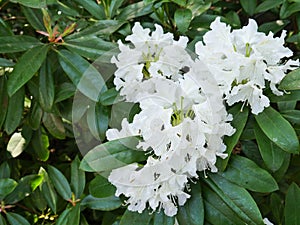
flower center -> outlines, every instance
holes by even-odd
[[[195,118],[195,114],[193,110],[191,108],[187,110],[184,111],[183,106],[183,102],[184,98],[182,97],[181,96],[180,104],[180,108],[177,107],[176,103],[173,104],[173,113],[171,117],[171,122],[172,126],[176,126],[180,124],[185,118],[189,118],[193,119]]]

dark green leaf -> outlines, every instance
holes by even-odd
[[[6,215],[8,222],[12,225],[30,225],[30,223],[22,216],[16,213],[8,212],[10,213],[6,213]]]
[[[294,110],[296,107],[297,101],[279,101],[281,102],[277,102],[278,108],[282,115],[283,110],[284,111]]]
[[[0,76],[0,128],[1,128],[5,120],[7,112],[8,106],[8,101],[7,86],[7,80],[5,76]]]
[[[83,6],[84,9],[86,10],[93,16],[97,19],[104,19],[105,17],[104,9],[103,9],[102,5],[98,5],[95,1],[91,0],[75,0],[75,2]]]
[[[283,118],[280,114],[280,113],[275,110],[271,107],[269,107],[259,114],[255,116],[255,118],[259,126],[263,131],[269,139],[285,151],[291,153],[298,153],[299,151],[299,141],[295,131],[288,121]]]
[[[10,95],[11,96],[15,93],[26,83],[31,79],[41,66],[46,57],[48,50],[48,45],[42,45],[44,46],[39,46],[32,48],[25,53],[24,53],[15,66],[15,67],[12,73],[10,74],[7,86],[9,96]]]
[[[65,83],[61,83],[57,89],[55,99],[55,103],[57,103],[65,100],[70,98],[75,95],[76,88],[73,84],[68,82],[63,82]]]
[[[179,207],[179,209],[178,213],[176,217],[179,223],[180,224],[199,225],[205,224],[204,223],[204,207],[203,203],[201,186],[198,182],[198,184],[191,185],[191,198],[187,200],[187,201],[184,206]]]
[[[33,8],[46,8],[47,5],[46,0],[10,0],[10,1],[15,3],[19,3],[25,6]]]
[[[130,4],[121,10],[119,16],[118,14],[117,19],[123,21],[127,21],[131,19],[146,15],[152,12],[152,4],[145,5],[142,0],[139,2]]]
[[[49,145],[49,143],[48,136],[42,133],[41,129],[37,129],[39,130],[33,132],[31,143],[35,155],[39,160],[43,161],[47,161],[50,153],[48,149]]]
[[[272,193],[270,197],[270,207],[272,211],[272,213],[276,222],[275,224],[282,224],[283,215],[284,211],[284,206],[283,202],[284,202],[277,193]]]
[[[110,88],[112,89],[109,89],[101,94],[99,100],[101,104],[105,106],[112,105],[123,100],[124,98],[120,96],[118,91],[114,88]]]
[[[14,190],[17,185],[17,182],[12,179],[8,178],[3,178],[1,179],[0,180],[0,200],[4,200],[2,199],[9,194]]]
[[[39,101],[40,105],[44,111],[50,112],[52,108],[54,102],[54,98],[55,92],[54,82],[51,65],[50,62],[49,63],[47,59],[42,65],[39,75]]]
[[[231,155],[232,151],[238,142],[246,124],[248,117],[248,113],[249,111],[247,107],[245,107],[242,112],[241,110],[241,106],[242,107],[239,103],[228,110],[228,114],[232,114],[233,118],[231,125],[236,129],[235,133],[231,136],[225,137],[224,139],[224,143],[225,143],[227,147],[226,152],[229,156],[227,158],[221,161],[221,166],[219,166],[221,170],[225,170],[225,168],[226,168]]]
[[[3,67],[12,67],[16,64],[10,60],[4,58],[0,58],[0,66]]]
[[[100,93],[107,89],[105,82],[102,77],[100,73],[87,61],[80,56],[74,53],[70,52],[66,50],[61,50],[59,53],[59,61],[63,69],[72,81],[81,92],[92,100],[97,101]]]
[[[43,115],[43,111],[40,106],[38,102],[36,101],[32,101],[31,104],[30,114],[29,119],[29,123],[31,127],[33,130],[37,130],[40,126],[41,120]]]
[[[258,28],[259,33],[260,32],[263,32],[267,34],[269,34],[269,32],[273,32],[275,34],[280,31],[287,25],[291,22],[288,20],[280,20],[280,23],[277,19],[276,21],[269,22],[261,24]]]
[[[4,126],[5,131],[9,134],[12,134],[15,130],[20,124],[22,117],[24,107],[24,103],[25,91],[24,87],[23,87],[20,89],[9,98],[7,113],[5,121]]]
[[[96,107],[90,107],[87,112],[87,122],[90,130],[93,135],[96,139],[104,140],[106,136],[106,132],[108,128],[109,116],[109,111],[107,107],[97,103],[95,106]]]
[[[254,225],[263,224],[262,217],[258,208],[254,200],[248,192],[243,188],[235,184],[230,182],[217,174],[209,174],[209,178],[205,178],[205,181],[216,194],[236,213],[245,224],[252,224]]]
[[[163,211],[159,212],[155,212],[153,216],[153,218],[149,225],[174,225],[175,223],[175,217],[170,217],[165,215]]]
[[[119,208],[122,204],[121,200],[118,198],[114,196],[107,197],[103,198],[96,198],[90,195],[88,195],[82,200],[81,205],[81,206],[88,207],[88,208],[96,210],[109,211]]]
[[[185,33],[188,29],[193,16],[191,10],[187,9],[178,9],[175,11],[174,18],[175,22],[178,29],[181,33]]]
[[[79,199],[83,192],[84,191],[86,178],[85,177],[85,172],[83,171],[79,168],[80,164],[80,161],[77,155],[76,157],[71,164],[71,186],[76,198]]]
[[[117,14],[118,10],[122,4],[123,4],[125,0],[112,0],[110,4],[109,10],[110,16],[110,18],[112,18]]]
[[[0,225],[7,225],[7,224],[3,216],[0,214]]]
[[[274,191],[278,189],[278,185],[274,179],[269,173],[258,166],[252,161],[244,157],[238,156],[236,155],[231,157],[230,163],[229,163],[226,171],[219,174],[228,180],[240,186],[252,191],[265,193]]]
[[[17,186],[13,191],[13,192],[6,196],[4,200],[6,203],[13,204],[19,201],[20,201],[29,195],[40,185],[43,180],[42,176],[38,175],[28,175],[21,178]]]
[[[147,157],[144,152],[135,148],[138,143],[139,139],[136,137],[128,137],[124,138],[107,142],[103,144],[97,146],[86,154],[81,163],[81,169],[90,172],[97,172],[110,171],[113,169],[135,162],[144,161]]]
[[[96,177],[90,182],[89,187],[89,193],[93,196],[97,198],[102,198],[106,197],[113,196],[116,190],[116,189],[107,179],[100,175],[96,175]]]
[[[54,187],[50,179],[49,178],[48,174],[45,169],[41,167],[39,171],[39,174],[43,176],[43,181],[41,185],[40,186],[41,193],[42,193],[48,205],[54,213],[55,214],[56,214],[57,204],[57,195],[54,189]]]
[[[42,119],[43,123],[51,135],[58,139],[64,139],[65,137],[65,128],[61,117],[54,114],[45,112]]]
[[[9,166],[7,162],[3,162],[0,166],[0,179],[7,178],[9,178],[11,173],[10,167]]]
[[[255,13],[259,13],[264,12],[273,8],[276,8],[277,7],[285,1],[283,0],[266,0],[264,1],[256,7],[255,12]]]
[[[257,3],[257,1],[255,0],[240,0],[240,3],[247,14],[251,16],[254,14]]]
[[[296,69],[286,75],[281,82],[279,86],[280,89],[285,90],[299,90],[300,88],[300,69]]]
[[[282,111],[281,114],[282,116],[292,123],[299,124],[300,124],[300,110],[285,110],[287,111]]]
[[[298,211],[299,206],[298,204],[300,201],[300,189],[296,183],[292,183],[289,188],[286,195],[285,204],[284,215],[285,213],[285,224],[288,225],[299,225],[300,223],[300,218],[299,209]]]
[[[11,53],[25,51],[40,45],[43,44],[33,37],[24,35],[17,35],[15,36],[8,36],[0,37],[0,53]]]
[[[43,15],[41,10],[39,9],[32,8],[26,7],[21,6],[21,9],[25,16],[27,20],[30,24],[35,30],[43,31],[45,28],[44,29],[43,19]]]
[[[273,94],[270,94],[269,97],[271,102],[289,101],[300,100],[300,90],[296,90],[294,91],[290,91],[282,96],[277,96]]]
[[[59,217],[56,223],[58,225],[68,225],[66,224],[79,225],[80,223],[80,204],[77,204],[77,205],[71,208],[68,208],[65,210],[63,212]]]
[[[296,2],[291,4],[287,1],[285,1],[280,10],[280,18],[284,19],[292,15],[292,14],[300,11],[300,3],[296,3]]]
[[[58,193],[62,196],[61,197],[67,201],[71,199],[72,195],[71,189],[69,184],[66,178],[59,170],[52,166],[48,165],[48,173],[49,177]]]
[[[148,210],[145,210],[141,213],[136,212],[132,212],[128,210],[126,210],[122,217],[119,225],[148,225],[151,220],[153,216],[153,215],[150,214]]]
[[[263,132],[256,123],[255,125],[255,133],[260,153],[267,167],[273,172],[278,170],[281,166],[282,165],[285,158],[285,154],[289,154],[285,152],[280,148],[273,143]]]

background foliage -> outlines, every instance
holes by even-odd
[[[154,28],[154,23],[161,24],[165,30],[174,33],[175,37],[185,35],[189,37],[189,48],[193,51],[195,42],[201,40],[213,20],[218,16],[236,29],[246,24],[249,18],[253,18],[258,22],[260,31],[280,34],[283,29],[288,31],[287,44],[294,52],[294,58],[299,58],[300,48],[300,1],[296,0],[196,0],[158,0],[154,1],[114,0],[1,0],[0,5],[0,193],[0,225],[55,224],[59,225],[116,224],[124,225],[159,224],[173,225],[175,218],[166,217],[162,212],[151,214],[147,212],[140,214],[127,211],[119,198],[114,197],[114,188],[104,177],[113,167],[106,155],[96,154],[100,147],[96,147],[82,160],[82,155],[77,146],[94,147],[101,141],[105,141],[105,132],[109,126],[120,127],[120,112],[131,109],[130,117],[138,111],[138,107],[118,102],[118,94],[113,87],[111,78],[103,79],[99,76],[106,60],[111,57],[110,51],[117,47],[116,41],[130,34],[133,23],[139,21],[146,27]],[[250,115],[247,108],[240,112],[241,105],[236,105],[228,110],[234,115],[233,126],[238,130],[234,136],[225,139],[230,157],[217,163],[221,172],[203,177],[191,187],[193,196],[184,207],[180,208],[177,218],[180,224],[262,224],[262,218],[267,217],[275,224],[300,225],[300,215],[297,210],[300,199],[300,161],[299,154],[300,114],[299,102],[300,98],[300,71],[296,70],[288,75],[279,86],[289,92],[281,97],[268,94],[273,105],[257,116]],[[116,140],[105,144],[111,155],[126,163],[145,160],[144,156],[136,153]],[[93,168],[87,163],[91,160],[98,160]],[[98,66],[95,61],[100,57],[102,61]],[[89,75],[80,80],[87,70]]]

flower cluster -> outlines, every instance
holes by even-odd
[[[132,164],[112,171],[108,180],[117,187],[117,195],[125,194],[129,210],[141,212],[148,206],[153,209],[163,208],[167,216],[174,216],[177,212],[177,205],[183,205],[190,196],[185,191],[188,179],[197,178],[197,171],[203,171],[207,169],[216,172],[215,162],[217,156],[226,157],[224,153],[226,148],[221,137],[225,135],[231,135],[235,130],[227,123],[231,120],[223,104],[220,91],[208,69],[200,60],[193,61],[186,50],[187,38],[181,37],[176,42],[171,33],[164,34],[161,27],[156,24],[156,30],[149,36],[150,30],[142,28],[138,22],[133,28],[133,34],[125,38],[134,45],[130,47],[119,42],[120,54],[112,60],[119,67],[115,73],[115,84],[127,101],[140,103],[141,112],[136,114],[131,124],[124,118],[121,130],[112,129],[108,130],[107,135],[108,141],[129,136],[142,136],[142,141],[137,145],[150,155],[145,165]]]
[[[249,103],[253,113],[257,114],[269,105],[269,100],[263,93],[267,80],[273,92],[278,95],[283,94],[275,87],[285,75],[286,70],[290,70],[299,62],[289,60],[284,64],[280,64],[282,58],[291,56],[292,52],[283,46],[285,33],[279,38],[273,38],[272,34],[267,35],[257,32],[257,25],[253,20],[249,20],[249,25],[239,30],[232,31],[217,18],[211,25],[211,30],[204,35],[204,43],[200,42],[196,44],[197,59],[192,59],[186,48],[188,39],[182,36],[176,41],[171,33],[164,33],[162,27],[155,25],[156,30],[151,33],[149,29],[144,29],[138,22],[134,25],[132,34],[127,37],[128,45],[118,42],[120,53],[111,60],[117,66],[114,83],[122,96],[129,102],[139,103],[141,111],[135,115],[132,122],[123,118],[121,130],[109,129],[106,134],[108,141],[130,136],[138,136],[142,138],[137,147],[142,149],[149,156],[144,166],[136,163],[113,170],[107,179],[117,188],[116,195],[123,195],[127,197],[128,210],[142,212],[147,206],[154,211],[163,208],[166,215],[171,216],[177,214],[177,205],[183,205],[190,196],[188,192],[188,180],[198,179],[197,171],[209,170],[213,172],[218,172],[215,165],[217,157],[225,158],[226,147],[223,142],[223,137],[232,135],[235,131],[230,124],[231,118],[224,105],[224,98],[229,105],[241,101]]]
[[[257,31],[258,27],[255,21],[250,19],[248,25],[238,30],[231,31],[231,27],[221,22],[219,17],[211,25],[211,31],[207,32],[203,37],[204,45],[201,41],[196,44],[196,52],[200,59],[208,66],[210,71],[214,74],[216,80],[225,96],[226,102],[230,105],[240,101],[250,104],[253,114],[257,114],[263,111],[265,107],[270,105],[268,97],[263,94],[263,90],[266,86],[267,82],[275,96],[284,94],[276,88],[276,84],[279,84],[288,70],[292,70],[299,66],[299,61],[289,60],[283,64],[283,58],[292,56],[292,51],[283,46],[286,34],[285,30],[280,37],[274,38],[271,32],[267,35]]]

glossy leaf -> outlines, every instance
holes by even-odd
[[[17,182],[12,179],[8,178],[3,178],[1,179],[0,180],[0,200],[4,200],[2,199],[9,194],[14,190],[17,185]]]
[[[26,140],[25,139],[22,135],[21,133],[17,132],[13,134],[10,139],[7,146],[7,151],[10,152],[11,156],[14,158],[18,156],[22,153],[25,148],[26,144]]]
[[[88,208],[96,210],[109,211],[119,208],[122,204],[121,200],[118,198],[114,196],[107,197],[103,198],[96,198],[90,195],[88,195],[82,200],[81,205],[81,206],[88,207]]]
[[[41,192],[45,199],[48,205],[55,214],[56,214],[57,204],[57,195],[55,191],[54,187],[48,175],[47,171],[43,168],[41,167],[39,171],[39,174],[43,176],[43,181],[40,187]]]
[[[297,2],[290,4],[287,0],[282,6],[280,10],[280,18],[284,19],[290,16],[295,13],[300,11],[300,1],[299,3]]]
[[[288,121],[283,118],[280,114],[280,113],[275,110],[271,107],[269,107],[259,114],[255,116],[255,118],[259,126],[269,139],[285,151],[291,153],[298,153],[299,151],[299,141],[295,131]]]
[[[78,55],[74,53],[70,52],[66,50],[61,50],[59,53],[59,60],[60,64],[65,72],[77,88],[85,95],[94,101],[98,101],[99,94],[107,89],[105,82],[102,77],[100,73],[87,61]]]
[[[6,221],[2,215],[0,213],[0,225],[7,225]]]
[[[90,130],[94,137],[101,140],[104,140],[106,136],[106,132],[108,128],[109,116],[109,111],[107,107],[103,106],[100,104],[95,104],[95,107],[90,107],[87,111],[87,122]]]
[[[274,218],[276,222],[276,224],[282,224],[284,211],[284,202],[281,198],[277,193],[272,193],[270,197],[270,207],[274,216]]]
[[[71,189],[69,184],[65,176],[56,168],[52,166],[48,165],[48,174],[55,188],[62,198],[67,201],[71,199],[72,195]]]
[[[10,60],[4,58],[0,58],[0,66],[3,67],[12,67],[16,64]]]
[[[1,128],[5,120],[7,112],[8,106],[8,102],[7,85],[7,80],[5,76],[0,76],[0,128]]]
[[[263,132],[256,123],[255,125],[255,133],[257,142],[259,147],[260,153],[266,165],[271,171],[275,171],[279,169],[283,163],[283,162],[285,158],[285,154],[289,154],[285,152],[280,148],[273,143]]]
[[[280,89],[285,90],[299,90],[300,88],[300,69],[296,69],[286,75],[281,82],[279,86]]]
[[[166,215],[165,215],[163,211],[159,212],[155,212],[153,216],[152,221],[148,224],[151,225],[174,225],[175,223],[175,217],[170,217]]]
[[[257,2],[257,0],[240,0],[240,3],[245,11],[245,12],[251,16],[254,14]]]
[[[298,208],[299,208],[298,203],[300,200],[300,190],[299,186],[295,183],[292,183],[288,189],[286,196],[285,203],[284,216],[285,214],[285,224],[290,225],[296,225],[300,224],[300,216]]]
[[[265,170],[256,165],[254,162],[244,157],[238,156],[236,155],[231,157],[231,160],[229,164],[226,171],[219,174],[226,179],[240,186],[252,191],[258,192],[262,192],[264,193],[273,191],[278,190],[278,186],[276,182],[272,176]]]
[[[178,213],[176,217],[179,223],[180,224],[184,224],[186,223],[190,225],[200,225],[204,224],[204,216],[205,218],[204,211],[204,207],[203,203],[201,186],[198,182],[197,184],[191,185],[191,194],[190,192],[191,197],[192,198],[188,199],[184,206],[180,206],[179,209]]]
[[[146,15],[152,12],[152,4],[146,5],[141,1],[139,2],[130,4],[121,10],[120,14],[117,17],[118,20],[125,21],[142,16]]]
[[[79,199],[83,192],[85,187],[86,178],[85,176],[85,172],[83,171],[79,168],[80,164],[80,160],[77,155],[76,157],[71,164],[71,187],[74,193],[76,198]]]
[[[7,162],[3,162],[0,166],[0,179],[7,178],[9,178],[11,173],[10,167],[9,166]]]
[[[70,98],[75,95],[76,88],[73,84],[68,82],[63,82],[65,83],[62,83],[58,86],[55,97],[55,103],[57,103],[66,100]]]
[[[110,88],[112,89],[109,89],[101,94],[99,100],[102,106],[103,105],[105,106],[112,105],[123,100],[125,100],[123,99],[125,98],[120,96],[118,91],[114,88]]]
[[[5,131],[9,134],[12,134],[20,124],[22,117],[24,107],[24,103],[25,91],[24,87],[20,89],[9,98],[7,113],[5,121],[4,126]]]
[[[47,161],[50,153],[48,149],[49,145],[49,141],[48,136],[42,133],[41,129],[38,130],[33,132],[31,143],[32,147],[34,151],[34,155],[40,160],[43,161]]]
[[[58,225],[67,225],[65,224],[79,225],[80,223],[80,204],[79,204],[74,207],[65,209],[59,217],[56,223]]]
[[[22,177],[18,183],[17,187],[7,196],[6,196],[4,200],[6,203],[13,204],[19,201],[20,201],[29,195],[41,184],[43,180],[42,176],[38,175],[29,175]]]
[[[299,124],[300,124],[300,110],[285,110],[287,111],[282,111],[281,114],[282,116],[292,123]]]
[[[18,3],[19,3],[25,6],[35,8],[45,8],[46,6],[46,0],[11,0],[11,2]]]
[[[96,175],[96,177],[90,182],[89,187],[89,193],[93,196],[97,198],[102,198],[112,196],[115,194],[116,189],[107,179],[100,175]]]
[[[36,38],[30,36],[22,35],[17,35],[15,36],[8,36],[0,37],[0,53],[11,53],[25,51],[40,45],[43,43],[39,42]]]
[[[97,19],[104,19],[105,17],[104,9],[103,9],[102,5],[98,5],[95,1],[91,0],[75,0],[75,2],[83,6],[84,9],[86,10],[93,16]]]
[[[31,79],[41,66],[46,57],[48,49],[48,45],[42,45],[44,46],[39,46],[32,48],[23,54],[16,65],[12,73],[10,74],[7,86],[9,96],[10,95],[11,96],[15,93],[26,83]]]
[[[255,10],[255,13],[259,13],[264,12],[273,8],[276,8],[277,7],[285,1],[283,0],[266,0],[264,1],[257,6]]]
[[[65,137],[65,128],[61,117],[54,114],[45,112],[43,115],[42,119],[43,123],[51,135],[58,139],[64,139]]]
[[[40,9],[25,7],[21,6],[21,9],[27,20],[30,24],[35,30],[41,30],[41,31],[45,29],[44,26],[43,21],[43,17],[42,13]]]
[[[39,102],[42,109],[48,112],[50,112],[54,103],[55,89],[52,71],[51,64],[50,64],[47,59],[42,65],[39,75]]]
[[[8,222],[12,225],[30,225],[30,223],[22,216],[16,213],[15,213],[10,212],[6,214],[6,215]]]
[[[222,160],[220,164],[221,164],[220,169],[223,170],[226,168],[231,155],[232,151],[238,142],[241,135],[244,130],[248,117],[249,110],[246,106],[241,112],[241,107],[242,107],[239,103],[228,110],[228,113],[232,115],[233,117],[231,124],[236,130],[234,134],[231,136],[225,136],[224,139],[224,143],[227,145],[226,152],[228,155],[227,159]]]
[[[31,106],[29,118],[29,123],[31,127],[33,130],[37,130],[40,126],[42,117],[43,115],[43,111],[40,106],[38,102],[36,101],[32,101],[31,104]]]
[[[110,171],[113,169],[121,167],[131,163],[145,160],[147,157],[143,151],[136,149],[136,145],[137,145],[139,141],[137,137],[128,137],[120,139],[111,141],[97,146],[86,154],[83,159],[80,167],[84,170],[90,172],[97,172]]]
[[[151,220],[153,215],[150,215],[148,211],[146,210],[145,209],[142,213],[134,212],[127,210],[126,210],[122,217],[119,225],[136,225],[149,224],[149,223]]]
[[[178,29],[181,33],[185,33],[188,29],[193,16],[191,10],[187,9],[178,9],[175,11],[174,18],[175,22]]]

